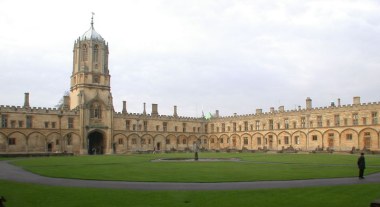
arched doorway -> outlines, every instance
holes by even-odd
[[[50,141],[47,145],[47,150],[48,152],[52,152],[53,146],[53,145]]]
[[[95,132],[91,132],[88,136],[88,154],[94,155],[97,154],[103,154],[104,152],[104,146],[105,148],[103,134],[97,131],[93,131]]]

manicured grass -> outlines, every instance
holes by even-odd
[[[177,154],[156,154],[140,155],[108,156],[84,156],[62,157],[35,158],[12,161],[17,165],[21,166],[27,170],[46,176],[53,177],[105,180],[113,180],[167,182],[218,182],[241,181],[276,180],[286,180],[320,178],[347,177],[356,177],[358,172],[356,165],[357,155],[315,154],[277,154],[247,153],[201,153],[200,158],[240,158],[243,162],[151,162],[150,160],[166,157],[184,157],[193,158],[193,153],[179,153]],[[366,155],[367,166],[366,174],[380,172],[380,156],[376,156]]]
[[[0,195],[2,195],[7,199],[6,206],[13,207],[61,207],[89,206],[93,207],[110,206],[114,207],[123,206],[133,207],[131,206],[180,207],[184,206],[191,207],[207,206],[208,207],[251,206],[270,207],[275,206],[288,207],[326,207],[341,206],[350,207],[369,206],[370,202],[380,198],[379,190],[380,184],[369,184],[327,187],[298,188],[263,190],[246,190],[224,191],[138,191],[88,188],[55,187],[31,184],[24,184],[0,180]]]

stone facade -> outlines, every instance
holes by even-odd
[[[29,107],[29,93],[25,93],[24,106],[0,106],[0,153],[30,153],[53,152],[67,152],[77,154],[119,154],[135,152],[170,151],[179,151],[192,150],[194,142],[200,142],[203,150],[268,150],[281,151],[285,150],[298,151],[340,151],[363,150],[380,151],[378,115],[380,111],[380,102],[372,103],[360,103],[360,97],[354,97],[352,105],[341,105],[340,100],[335,104],[321,108],[313,108],[311,99],[307,97],[305,109],[300,107],[296,110],[285,110],[282,105],[276,110],[272,107],[269,112],[264,113],[262,109],[257,109],[255,114],[239,115],[220,117],[218,111],[211,117],[203,117],[195,118],[178,116],[176,106],[174,106],[173,115],[160,115],[156,104],[152,104],[152,113],[146,113],[144,102],[144,111],[140,114],[127,112],[127,104],[124,100],[122,113],[114,111],[108,66],[108,45],[104,40],[95,30],[91,21],[91,28],[74,42],[73,68],[70,87],[70,95],[64,97],[62,105],[59,109]]]

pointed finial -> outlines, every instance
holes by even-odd
[[[93,17],[95,14],[96,13],[92,12],[91,25],[92,29],[93,27]]]

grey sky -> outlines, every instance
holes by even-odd
[[[147,103],[149,113],[152,102],[159,104],[158,113],[172,115],[173,105],[178,105],[178,115],[191,116],[200,116],[202,112],[220,110],[220,115],[245,114],[254,113],[257,107],[267,111],[272,107],[284,105],[286,109],[293,109],[299,105],[304,107],[306,97],[313,98],[313,106],[326,106],[340,97],[343,104],[352,104],[352,96],[362,96],[362,102],[379,101],[380,49],[380,1],[296,0],[289,1],[203,0],[181,1],[176,0],[98,1],[0,0],[0,81],[2,85],[0,92],[0,105],[23,105],[23,92],[29,92],[31,105],[39,107],[53,107],[69,87],[72,64],[72,52],[74,41],[90,27],[91,12],[95,12],[95,28],[109,44],[110,58],[111,87],[116,111],[121,111],[122,101],[126,99],[129,112],[141,113],[143,102]]]

